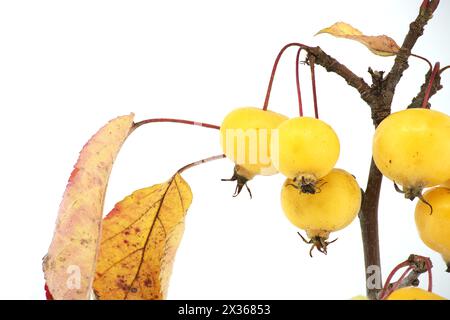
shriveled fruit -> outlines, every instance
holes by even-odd
[[[406,287],[394,291],[388,296],[387,300],[448,300],[443,297],[436,294],[417,287]]]
[[[233,110],[225,117],[220,128],[221,144],[224,154],[236,164],[232,179],[222,179],[225,181],[237,181],[237,185],[235,195],[239,193],[248,180],[252,179],[256,175],[272,175],[278,172],[272,164],[270,152],[270,145],[272,130],[276,129],[282,122],[288,119],[286,116],[270,111],[266,111],[253,107],[244,107]]]
[[[439,185],[450,179],[450,117],[443,113],[427,109],[408,109],[393,114],[383,120],[376,130],[373,141],[373,156],[378,169],[387,177],[403,187],[406,198],[413,199],[421,195],[423,188]]]
[[[306,231],[307,236],[311,239],[307,242],[312,244],[310,255],[314,246],[321,252],[326,254],[326,248],[329,243],[327,240],[330,233],[344,228],[354,220],[360,209],[362,196],[360,187],[354,177],[343,169],[333,169],[329,174],[322,178],[318,187],[321,191],[314,194],[301,193],[296,187],[292,179],[287,179],[282,187],[281,198],[282,207],[285,214],[292,224]]]
[[[428,206],[424,203],[420,202],[416,205],[415,214],[415,219],[420,238],[428,247],[441,254],[448,267],[447,271],[450,272],[450,189],[442,187],[436,187],[426,192],[423,196],[425,200],[433,207],[433,212],[431,215]]]
[[[288,178],[292,180],[292,184],[297,185],[302,192],[315,194],[316,190],[316,185],[319,180],[330,172],[338,160],[340,149],[339,139],[334,131],[329,125],[322,121],[317,119],[306,117],[297,117],[285,121],[277,128],[278,139],[272,138],[271,151],[273,164],[278,170]]]

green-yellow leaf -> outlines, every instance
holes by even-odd
[[[327,28],[320,30],[317,34],[327,33],[337,37],[345,38],[354,40],[359,42],[363,44],[372,52],[377,55],[384,56],[389,56],[396,55],[400,48],[395,41],[391,38],[385,35],[373,36],[369,36],[365,35],[359,30],[344,22],[338,22]]]
[[[168,285],[175,255],[184,231],[184,222],[186,213],[192,201],[192,194],[189,186],[179,174],[175,174],[169,181],[136,191],[117,204],[104,220],[102,236],[94,283],[94,291],[99,299],[126,300],[146,300],[165,299],[167,295]]]
[[[54,299],[89,299],[91,292],[99,241],[99,236],[103,212],[103,206],[106,189],[113,163],[123,143],[132,129],[134,114],[119,117],[111,121],[97,132],[87,143],[83,148],[68,182],[59,210],[53,239],[43,263],[44,274],[48,288]]]

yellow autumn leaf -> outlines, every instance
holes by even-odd
[[[43,268],[47,286],[54,299],[89,299],[92,289],[96,257],[99,244],[99,235],[103,213],[103,206],[106,189],[113,163],[123,143],[128,136],[132,128],[134,115],[130,114],[112,120],[95,134],[82,149],[79,158],[69,179],[59,210],[53,238],[47,254],[43,262]]]
[[[117,300],[148,300],[165,299],[167,295],[168,285],[175,255],[184,231],[184,222],[186,213],[192,201],[192,194],[189,186],[178,173],[167,182],[136,191],[117,204],[104,220],[102,235],[94,283],[94,291],[98,299]]]
[[[363,33],[349,24],[348,24],[344,22],[338,22],[327,28],[325,28],[316,33],[316,35],[324,33],[327,33],[337,37],[359,36],[364,34]]]
[[[369,36],[365,35],[359,30],[344,22],[338,22],[327,28],[320,30],[316,35],[324,33],[327,33],[337,37],[345,38],[357,41],[363,44],[372,52],[377,55],[382,56],[389,56],[396,55],[400,48],[395,41],[391,38],[385,35],[373,36]]]

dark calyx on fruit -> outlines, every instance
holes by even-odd
[[[244,176],[239,174],[237,166],[235,166],[234,170],[233,175],[231,178],[227,179],[221,179],[221,181],[235,181],[237,182],[235,190],[233,197],[235,197],[239,195],[243,188],[245,186],[250,196],[250,198],[252,198],[252,194],[250,189],[247,184],[247,183],[250,179]]]
[[[327,182],[321,183],[320,184],[321,180],[317,180],[308,178],[302,176],[299,178],[294,178],[293,180],[294,184],[289,184],[292,186],[297,189],[302,193],[309,194],[313,194],[320,193],[321,189],[321,187]]]
[[[417,198],[422,202],[427,205],[430,209],[430,216],[433,212],[433,208],[431,204],[425,200],[422,193],[423,189],[424,188],[420,186],[416,187],[409,187],[401,189],[394,181],[394,187],[397,192],[403,194],[405,198],[410,200],[412,201],[416,198]]]
[[[313,257],[312,253],[315,247],[319,252],[320,252],[326,255],[327,255],[327,248],[329,244],[333,243],[338,240],[337,238],[332,241],[327,241],[327,238],[326,238],[319,236],[315,236],[310,239],[311,240],[306,240],[301,234],[299,231],[298,234],[301,238],[306,244],[310,244],[312,245],[310,249],[309,254],[311,258]]]

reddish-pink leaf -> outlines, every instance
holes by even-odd
[[[134,114],[119,117],[111,121],[97,132],[87,143],[83,148],[70,178],[60,206],[52,242],[43,263],[44,272],[47,285],[47,292],[51,292],[52,297],[56,300],[63,299],[89,299],[95,270],[95,264],[99,243],[104,199],[109,178],[113,163],[123,143],[132,130]]]

